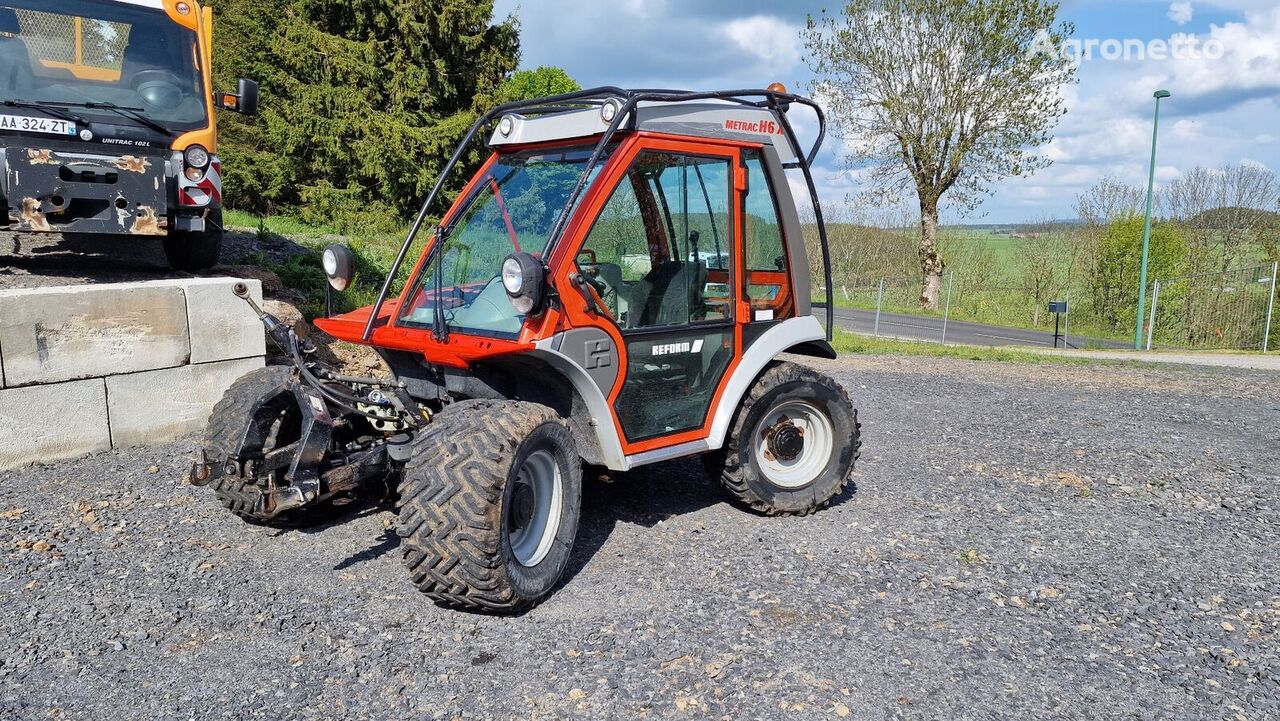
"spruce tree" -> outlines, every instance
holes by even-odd
[[[493,0],[215,0],[214,81],[218,89],[232,88],[237,77],[255,78],[261,85],[261,115],[250,119],[223,113],[220,120],[220,153],[223,158],[228,205],[257,212],[296,212],[304,218],[367,228],[393,226],[417,208],[455,146],[480,111],[493,104],[518,61],[518,28],[514,17],[493,22]],[[465,180],[465,173],[456,173],[450,189],[456,190]]]

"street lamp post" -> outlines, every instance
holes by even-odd
[[[1147,281],[1148,258],[1153,204],[1153,192],[1160,100],[1172,96],[1168,90],[1158,90],[1152,95],[1155,99],[1155,112],[1153,126],[1153,136],[1150,162],[1143,236],[1137,310],[1136,314],[1134,344],[1135,350],[1142,350],[1143,324],[1145,309],[1145,293]]]

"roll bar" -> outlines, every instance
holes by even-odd
[[[635,123],[635,110],[640,102],[680,102],[719,100],[769,110],[778,122],[797,160],[785,167],[801,167],[814,209],[823,256],[823,267],[826,298],[827,339],[831,340],[834,324],[831,266],[827,234],[820,204],[810,170],[826,134],[826,116],[815,102],[803,96],[765,89],[748,89],[700,92],[668,89],[624,89],[609,85],[547,97],[501,104],[481,115],[469,129],[444,167],[416,216],[373,305],[362,335],[363,340],[369,340],[393,282],[445,181],[461,159],[479,131],[501,116],[515,112],[525,115],[544,115],[576,110],[610,101],[622,100],[623,104],[597,142],[592,153],[551,230],[547,248],[553,248],[566,228],[571,213],[610,142],[625,122]],[[807,154],[803,152],[784,111],[794,102],[813,109],[819,124],[818,136]],[[422,267],[428,265],[444,244],[436,242]]]

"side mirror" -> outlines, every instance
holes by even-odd
[[[240,77],[237,82],[237,93],[219,93],[216,99],[217,107],[249,116],[256,115],[258,111],[259,99],[259,87],[256,81]]]

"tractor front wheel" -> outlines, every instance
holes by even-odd
[[[292,369],[284,366],[267,366],[247,373],[233,383],[213,409],[206,430],[204,446],[206,457],[215,463],[221,463],[234,452],[255,413],[262,414],[266,408],[274,415],[267,427],[264,453],[286,446],[299,439],[301,420],[293,394],[287,387]],[[265,487],[261,478],[247,479],[225,475],[219,471],[209,485],[222,505],[237,516],[253,524],[283,526],[309,526],[324,522],[344,513],[348,508],[328,502],[291,510],[273,516],[263,512],[260,503]]]
[[[482,611],[515,612],[535,605],[553,590],[567,565],[578,525],[581,495],[581,463],[569,426],[550,408],[537,404],[513,401],[471,400],[450,404],[415,438],[412,457],[405,470],[398,503],[400,536],[404,539],[404,561],[416,586],[442,605]]]
[[[830,503],[849,483],[860,448],[860,429],[855,409],[843,388],[834,380],[807,367],[783,361],[768,368],[754,383],[738,410],[722,448],[703,457],[709,475],[717,479],[734,499],[750,508],[769,515],[806,515]]]

